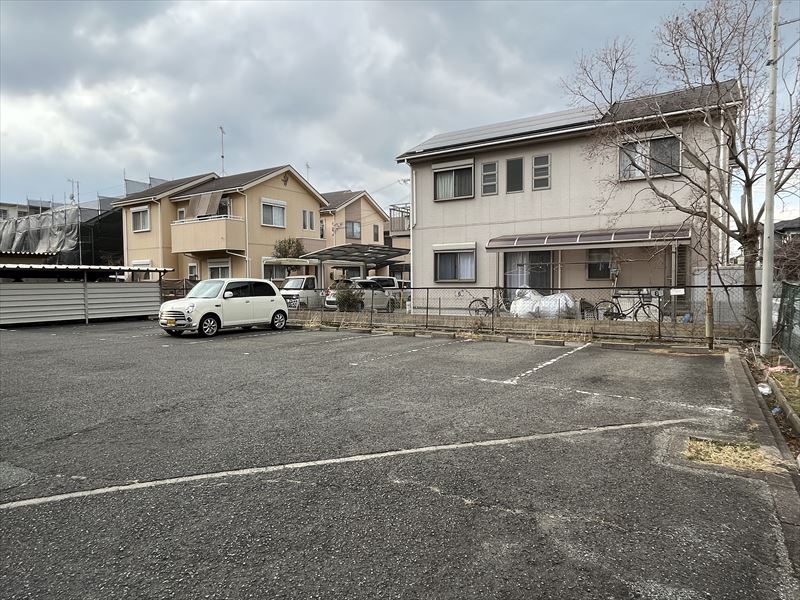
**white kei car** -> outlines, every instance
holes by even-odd
[[[271,325],[272,329],[281,330],[285,328],[288,314],[286,302],[275,285],[270,280],[229,278],[231,279],[212,279],[200,281],[183,299],[172,300],[162,304],[159,313],[159,324],[169,335],[178,336],[185,331],[197,332],[200,336],[210,337],[216,335],[221,328],[240,327],[247,329],[257,325]]]

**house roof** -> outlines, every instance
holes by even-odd
[[[183,198],[188,196],[210,192],[235,190],[246,186],[264,177],[288,167],[290,165],[282,165],[259,170],[219,177],[192,187],[181,192],[180,196],[175,196],[175,198]]]
[[[636,119],[738,102],[741,97],[740,87],[735,80],[647,96],[616,104],[604,115],[592,107],[583,107],[483,126],[439,134],[432,137],[398,156],[395,160],[402,162],[409,159],[420,158],[430,154],[444,154],[451,151],[466,150],[476,144],[487,145],[513,142],[565,132],[574,129],[588,129],[599,126],[614,119]]]
[[[371,196],[367,191],[363,190],[354,191],[348,190],[341,190],[343,191],[329,192],[321,195],[328,201],[328,206],[320,210],[321,213],[332,213],[346,206],[351,202],[362,196],[384,220],[388,222],[389,218],[385,211]]]
[[[143,200],[160,196],[186,185],[190,184],[195,181],[200,181],[216,175],[212,172],[169,181],[151,187],[141,191],[130,194],[112,204],[117,205],[135,200]]]
[[[794,219],[784,220],[774,223],[774,230],[781,233],[794,230],[800,230],[800,217]]]
[[[322,193],[322,195],[328,203],[328,207],[324,210],[329,211],[334,211],[347,203],[359,195],[365,193],[364,189],[355,191],[349,190],[340,190],[342,191],[337,191]]]

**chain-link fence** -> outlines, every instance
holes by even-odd
[[[688,286],[677,289],[644,286],[612,289],[607,287],[552,289],[456,287],[419,288],[398,290],[377,288],[338,290],[305,290],[285,293],[292,321],[367,327],[440,328],[530,334],[553,332],[593,335],[603,334],[653,338],[663,337],[701,339],[705,334],[706,286]],[[738,339],[743,337],[748,318],[758,319],[757,300],[760,288],[754,286],[713,286],[712,292],[716,338]]]
[[[776,327],[776,342],[783,352],[792,360],[795,365],[800,366],[800,284],[792,284],[783,282],[782,287],[780,305]]]

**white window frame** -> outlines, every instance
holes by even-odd
[[[621,146],[618,151],[618,177],[621,182],[629,181],[644,180],[648,176],[652,179],[656,178],[673,177],[681,175],[683,168],[682,160],[683,156],[682,147],[683,143],[680,135],[665,134],[626,142],[621,145],[626,146],[638,145],[646,147],[646,163],[647,175],[631,165],[635,172],[633,175],[627,177],[623,175],[622,165],[623,163],[623,156],[627,158]],[[651,174],[651,161],[650,142],[663,139],[675,139],[678,143],[678,170],[674,172],[666,173]]]
[[[223,279],[231,277],[231,258],[224,258],[222,259],[208,259],[207,264],[208,279]],[[211,273],[211,268],[227,268],[228,272],[228,275],[214,277]]]
[[[505,193],[508,194],[522,193],[525,189],[524,184],[524,157],[519,156],[517,157],[511,157],[506,159],[505,163],[506,169],[505,169],[506,188]],[[509,162],[518,160],[522,162],[521,173],[521,182],[520,189],[514,190],[508,190],[509,180],[509,171],[508,166]]]
[[[481,196],[488,196],[497,195],[499,192],[499,161],[489,161],[481,164]],[[489,165],[493,165],[495,169],[494,172],[487,173],[484,168]],[[486,180],[487,175],[494,175],[494,183],[487,183]],[[495,191],[493,192],[486,192],[486,185],[494,185]]]
[[[132,274],[133,275],[132,280],[137,281],[151,281],[152,272],[143,272],[133,271]],[[131,266],[136,267],[152,267],[152,261],[148,259],[149,260],[137,260],[131,261]]]
[[[540,154],[532,156],[532,191],[542,191],[551,189],[552,183],[552,155],[548,153],[549,154]],[[536,159],[547,158],[547,166],[538,166],[538,168],[547,168],[547,175],[536,175],[536,168],[537,170]],[[544,180],[545,178],[547,182],[547,185],[543,187],[536,187],[537,180]]]
[[[198,263],[188,263],[187,268],[187,279],[195,281],[200,279]],[[192,271],[194,268],[194,275],[195,279],[192,279]]]
[[[137,233],[148,232],[151,230],[150,209],[149,205],[144,207],[131,208],[131,228],[133,233]],[[147,227],[138,229],[135,228],[135,223],[134,214],[138,213],[146,213]]]
[[[262,226],[284,229],[286,228],[287,210],[287,202],[265,198],[261,198],[260,213],[260,221]],[[264,222],[264,212],[263,210],[264,206],[269,206],[275,208],[283,208],[283,225],[278,225]]]
[[[477,275],[477,255],[475,247],[470,249],[434,250],[434,281],[437,283],[450,283],[475,282]],[[438,266],[439,256],[448,254],[468,254],[472,255],[472,272],[470,277],[460,278],[456,272],[456,279],[441,279],[439,276],[439,264]],[[458,270],[458,262],[455,270]]]

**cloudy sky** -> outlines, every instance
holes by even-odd
[[[483,3],[369,3],[189,2],[20,3],[4,0],[0,5],[0,200],[24,202],[26,196],[62,199],[70,178],[81,181],[81,200],[122,193],[123,168],[130,179],[175,178],[220,169],[219,125],[225,126],[226,172],[231,173],[290,163],[303,174],[310,163],[310,181],[320,190],[368,188],[384,205],[407,198],[408,188],[396,181],[408,175],[406,167],[394,163],[393,157],[435,133],[567,108],[558,80],[569,74],[577,52],[598,47],[616,35],[633,37],[645,63],[653,28],[681,4],[670,1]]]

